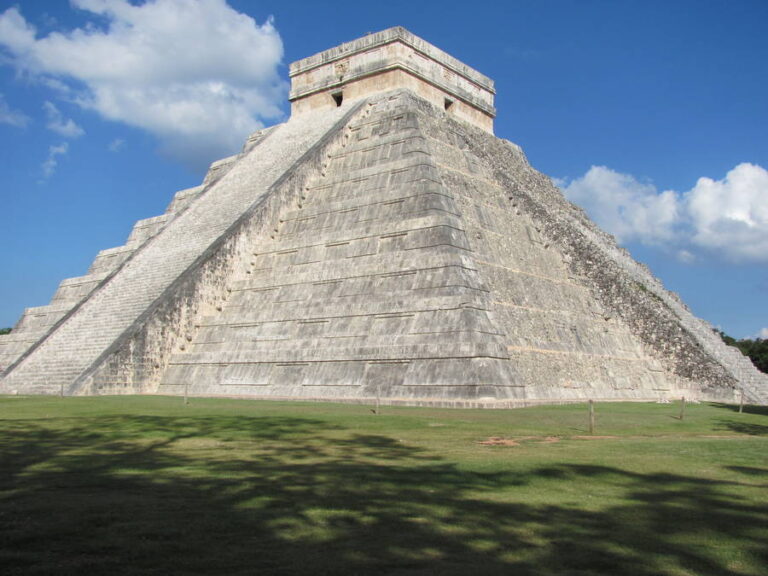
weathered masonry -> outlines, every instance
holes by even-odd
[[[391,28],[293,63],[290,67],[292,115],[296,116],[307,111],[343,105],[344,100],[355,100],[399,89],[406,89],[452,115],[492,133],[495,114],[493,81],[418,37],[401,28]]]
[[[401,28],[391,28],[292,64],[291,119],[250,136],[240,154],[214,163],[201,186],[176,193],[165,215],[137,222],[125,246],[101,251],[85,276],[63,281],[49,306],[28,309],[11,334],[0,338],[0,392],[52,394],[179,394],[382,401],[460,406],[510,406],[581,399],[654,399],[680,397],[734,401],[743,393],[749,402],[768,403],[768,379],[702,321],[563,196],[547,177],[533,170],[518,146],[493,136],[494,86],[490,79]]]

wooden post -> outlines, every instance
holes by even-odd
[[[376,395],[375,408],[374,412],[377,416],[380,412],[380,388],[381,387],[377,386],[376,391]]]
[[[589,433],[590,435],[594,433],[595,425],[595,418],[594,403],[592,399],[589,399],[588,403],[589,407]]]
[[[188,393],[188,383],[189,382],[185,381],[184,388],[184,404],[185,406],[189,404]]]
[[[680,416],[679,418],[681,421],[684,420],[685,414],[686,401],[685,396],[682,396],[681,403],[681,407]]]
[[[745,391],[741,390],[740,398],[739,413],[743,413],[744,399],[744,392]]]

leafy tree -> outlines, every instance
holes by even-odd
[[[736,346],[736,344],[737,340],[734,338],[726,334],[722,331],[721,330],[717,330],[717,332],[725,343],[730,346]]]
[[[10,333],[12,329],[10,328],[0,328],[0,335],[10,334],[8,333]]]

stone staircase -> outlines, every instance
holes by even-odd
[[[202,185],[177,191],[163,215],[140,220],[135,223],[125,245],[103,250],[98,253],[85,276],[65,279],[60,284],[49,305],[27,308],[9,335],[0,335],[0,375],[34,345],[48,335],[61,320],[82,302],[106,279],[118,270],[131,256],[138,249],[185,209],[210,186],[220,179],[234,166],[235,162],[256,147],[276,127],[270,127],[255,132],[249,136],[241,153],[212,163],[206,174]]]
[[[148,240],[156,234],[197,196],[204,188],[200,186],[177,192],[172,203],[163,215],[136,221],[125,245],[100,251],[84,276],[65,279],[60,284],[49,305],[27,308],[11,333],[5,336],[0,336],[0,373],[15,362],[36,343],[42,339],[68,314],[89,296],[101,283],[122,266],[125,261]]]
[[[250,140],[238,161],[231,160],[213,166],[203,193],[198,195],[197,191],[181,191],[171,204],[175,213],[140,222],[131,234],[134,244],[100,253],[92,267],[93,285],[82,289],[88,293],[78,300],[79,304],[59,325],[45,317],[46,329],[39,331],[44,337],[7,372],[0,384],[1,391],[23,390],[29,393],[57,393],[63,385],[67,393],[77,393],[77,380],[132,323],[136,321],[152,302],[221,235],[244,211],[265,194],[271,185],[342,117],[346,110],[333,110],[304,116],[259,134]],[[60,318],[73,301],[66,301],[58,313]],[[107,276],[100,283],[96,275]],[[45,332],[52,323],[55,329]]]

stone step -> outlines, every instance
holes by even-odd
[[[502,336],[483,310],[460,308],[456,309],[406,312],[397,314],[362,314],[357,316],[275,320],[255,324],[229,325],[220,325],[202,328],[195,339],[192,347],[222,344],[236,346],[240,343],[296,341],[311,337],[339,342],[343,339],[350,343],[359,343],[368,338],[409,336],[413,337],[427,335],[439,339],[445,334],[478,333]]]
[[[187,364],[171,365],[166,374],[167,378],[158,390],[162,394],[182,394],[186,391],[191,394],[212,395],[241,395],[268,394],[274,397],[330,396],[339,395],[339,391],[358,393],[371,397],[378,395],[384,397],[401,394],[406,398],[421,394],[442,398],[447,396],[468,397],[489,396],[497,399],[501,393],[498,386],[489,386],[488,382],[503,382],[509,393],[520,389],[513,368],[507,360],[488,358],[469,358],[447,359],[438,358],[391,361],[286,362],[282,363],[257,362],[230,365],[202,364]]]
[[[175,214],[183,210],[201,194],[206,187],[202,185],[181,190],[175,193],[171,202],[166,209],[165,214]]]
[[[301,242],[307,239],[312,240],[319,234],[365,227],[377,223],[403,223],[409,220],[441,216],[459,223],[458,215],[452,199],[444,195],[427,193],[404,197],[399,192],[393,199],[360,206],[345,205],[337,202],[338,209],[321,213],[301,215],[301,210],[296,215],[286,219],[282,218],[275,230],[275,239],[284,242]]]
[[[316,195],[311,198],[307,197],[301,209],[291,209],[280,215],[281,223],[299,219],[306,219],[343,211],[350,211],[354,209],[361,209],[398,202],[414,202],[424,196],[436,195],[448,201],[453,201],[453,196],[445,192],[439,184],[431,181],[417,181],[408,182],[392,190],[381,190],[360,194],[350,194],[349,198],[330,200],[326,200]],[[450,205],[442,203],[440,205]]]
[[[260,335],[248,327],[204,331],[188,350],[192,354],[199,353],[226,352],[231,349],[240,352],[250,351],[254,352],[290,349],[301,350],[321,348],[333,355],[338,349],[343,349],[432,344],[445,346],[447,351],[464,343],[492,342],[505,347],[504,335],[493,331],[493,326],[488,322],[478,322],[479,314],[451,314],[449,310],[431,314],[432,324],[424,323],[421,327],[411,322],[412,317],[373,318],[373,323],[382,325],[369,331],[357,330],[348,325],[336,331],[325,332],[314,327],[329,325],[318,321],[306,321],[299,323],[298,330],[291,331],[282,326],[271,334],[264,330]],[[454,322],[442,325],[435,321],[437,316],[444,317],[453,316]],[[471,319],[462,325],[459,319]],[[407,327],[397,326],[398,323],[411,326]],[[265,326],[257,326],[256,331]]]
[[[445,266],[437,268],[429,268],[404,272],[398,271],[388,273],[380,271],[366,275],[352,275],[345,278],[318,281],[311,278],[292,278],[287,284],[266,286],[259,288],[242,285],[240,290],[234,290],[229,299],[242,305],[243,298],[253,306],[263,306],[279,303],[298,305],[312,300],[323,299],[342,301],[352,298],[368,298],[385,296],[388,294],[412,291],[415,298],[434,293],[456,290],[456,294],[468,291],[488,293],[487,289],[475,271],[458,266]],[[242,296],[236,293],[245,292]]]
[[[324,299],[310,300],[299,306],[294,303],[275,303],[267,307],[254,307],[248,302],[239,302],[233,299],[228,303],[225,310],[219,314],[204,318],[201,326],[245,325],[263,322],[345,317],[369,315],[384,315],[470,308],[480,310],[488,310],[487,294],[478,292],[454,294],[439,296],[422,295],[413,290],[406,293],[389,293],[372,297],[368,295],[332,300]]]
[[[472,286],[469,278],[455,274],[448,274],[454,269],[444,269],[443,274],[436,276],[428,271],[429,276],[414,282],[419,273],[396,277],[390,276],[379,280],[406,279],[409,283],[399,286],[389,283],[368,284],[365,288],[361,288],[359,283],[351,283],[344,280],[314,284],[311,288],[305,284],[298,284],[275,290],[261,291],[243,291],[232,294],[221,311],[203,318],[200,325],[204,326],[208,322],[215,322],[216,317],[231,319],[232,323],[237,323],[237,319],[253,312],[257,314],[260,310],[274,309],[276,314],[301,308],[306,310],[306,314],[313,314],[314,306],[353,307],[375,301],[388,300],[396,301],[404,298],[414,301],[460,297],[471,306],[484,309],[488,306],[488,293]],[[357,286],[356,290],[347,289],[353,284]],[[366,280],[376,280],[374,276]]]
[[[360,171],[372,168],[379,170],[386,170],[392,167],[402,167],[422,162],[429,157],[429,151],[426,140],[422,135],[413,134],[394,139],[382,139],[378,138],[369,146],[365,148],[357,146],[348,147],[330,155],[328,168],[326,173],[330,179],[335,175],[345,177],[359,175]]]
[[[247,290],[261,290],[285,287],[291,285],[360,279],[365,280],[377,278],[418,275],[412,280],[420,280],[428,276],[428,271],[434,272],[444,268],[453,267],[459,268],[464,273],[477,273],[473,260],[452,246],[438,246],[422,252],[371,254],[352,259],[339,260],[317,263],[309,263],[304,266],[287,266],[278,268],[266,269],[260,273],[253,273],[245,280],[233,282],[230,287],[232,291]],[[474,285],[481,287],[479,280]],[[423,287],[434,287],[432,283]]]
[[[207,352],[192,352],[175,355],[171,361],[170,365],[191,364],[234,364],[254,362],[268,363],[273,362],[281,363],[341,361],[376,361],[413,359],[464,358],[490,358],[507,359],[509,356],[503,344],[478,342],[477,334],[473,333],[468,341],[419,343],[400,345],[329,347],[326,342],[311,348],[279,348],[271,347],[267,349],[232,348]]]
[[[371,257],[397,253],[412,252],[417,255],[431,248],[453,248],[458,251],[466,253],[471,250],[464,231],[453,226],[459,222],[445,222],[444,217],[435,220],[442,223],[421,228],[413,228],[411,223],[406,222],[399,226],[390,225],[372,231],[370,228],[345,230],[344,232],[330,231],[308,237],[301,237],[293,241],[267,243],[258,247],[251,264],[250,274],[262,274],[270,270],[275,272],[293,270],[298,272],[298,267],[354,259],[358,265]],[[342,265],[349,266],[348,262]]]
[[[327,154],[328,160],[338,160],[346,158],[353,154],[362,155],[372,153],[376,153],[382,149],[387,148],[407,142],[411,150],[415,146],[422,150],[426,144],[426,139],[419,131],[415,123],[409,125],[403,124],[386,132],[379,131],[375,134],[364,133],[362,126],[349,125],[348,134],[339,150]],[[371,125],[380,127],[387,122],[387,118],[377,114],[376,121]],[[411,139],[417,142],[410,143]]]
[[[137,247],[135,246],[120,246],[103,250],[99,252],[88,270],[88,275],[107,275],[122,265],[133,253]]]
[[[76,302],[65,302],[55,302],[49,305],[27,308],[17,324],[14,331],[19,334],[23,333],[36,334],[42,335],[69,311]]]
[[[76,303],[80,301],[85,297],[102,281],[106,278],[107,274],[89,274],[84,276],[69,278],[62,281],[52,299],[52,303],[59,302]]]
[[[159,216],[139,220],[135,223],[125,245],[137,246],[141,244],[148,239],[152,237],[169,222],[172,216],[168,214],[164,214]]]
[[[210,166],[205,176],[203,184],[207,186],[216,182],[226,175],[235,165],[240,157],[239,153],[225,158],[223,158],[213,162]]]
[[[346,174],[333,174],[306,188],[307,204],[322,200],[327,201],[342,200],[348,196],[373,193],[377,190],[390,190],[417,182],[442,184],[438,170],[434,164],[427,158],[423,159],[419,158],[418,162],[391,165],[386,168],[379,166],[359,170],[354,175]]]

